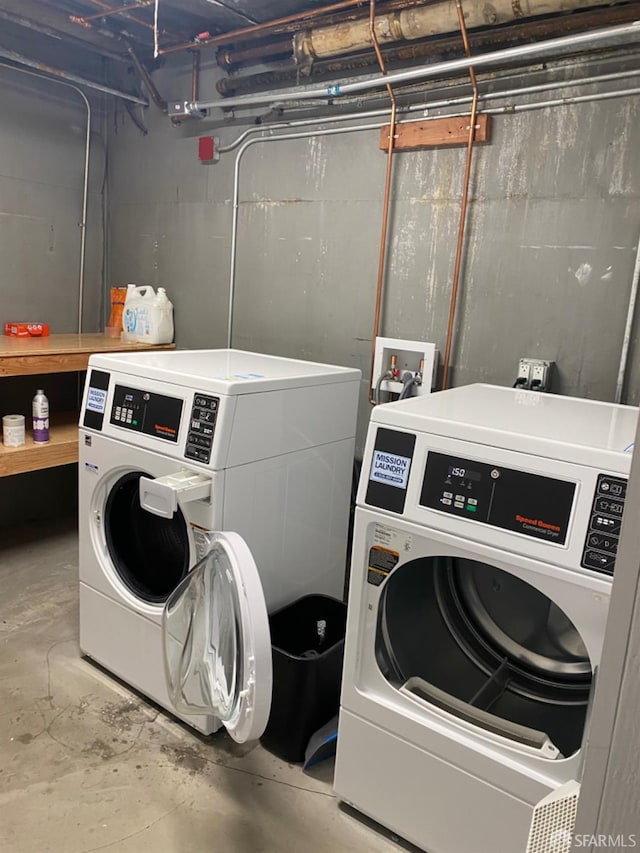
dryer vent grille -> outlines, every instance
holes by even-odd
[[[571,780],[543,799],[534,807],[526,853],[570,853],[575,824],[580,785],[575,780]]]

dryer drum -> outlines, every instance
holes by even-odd
[[[130,591],[141,600],[152,603],[163,603],[187,573],[189,568],[189,540],[184,516],[179,508],[171,520],[153,515],[142,508],[139,501],[139,481],[144,472],[128,472],[116,482],[109,493],[104,514],[105,533],[108,550],[115,570],[121,580]]]
[[[530,732],[519,741],[531,745],[539,740],[530,733],[544,733],[565,757],[575,752],[581,745],[592,677],[591,663],[577,629],[558,606],[537,589],[504,570],[480,562],[443,556],[418,559],[398,567],[388,578],[381,595],[376,640],[376,656],[382,672],[393,685],[413,692],[419,697],[481,727],[518,741],[518,732]]]

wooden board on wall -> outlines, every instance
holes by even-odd
[[[396,125],[395,133],[394,150],[403,151],[412,151],[435,147],[454,146],[467,146],[469,137],[469,126],[470,116],[457,116],[425,121],[407,122]],[[490,141],[490,116],[481,114],[476,117],[476,124],[475,143],[486,143]],[[380,132],[380,148],[384,151],[388,151],[388,145],[390,125],[385,125]]]

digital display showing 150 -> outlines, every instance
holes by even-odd
[[[479,481],[483,478],[479,472],[468,470],[467,468],[459,466],[450,466],[448,472],[448,477],[458,477],[464,479],[464,478],[475,481]]]

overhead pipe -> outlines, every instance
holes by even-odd
[[[152,101],[158,109],[167,115],[168,109],[168,104],[166,100],[162,98],[153,80],[141,61],[132,45],[125,40],[127,51],[144,85],[147,90]],[[192,88],[192,97],[194,91]]]
[[[454,333],[460,276],[463,252],[473,151],[475,138],[478,103],[478,89],[477,80],[474,68],[470,65],[469,73],[473,94],[465,167],[456,251],[450,301],[450,308],[443,364],[442,391],[448,387],[450,360]],[[471,53],[464,14],[460,0],[455,0],[457,13],[466,56],[470,59]]]
[[[291,38],[288,38],[243,48],[221,48],[216,55],[216,61],[219,67],[226,69],[232,69],[240,65],[254,63],[267,59],[272,61],[280,57],[286,57],[291,55],[292,47]]]
[[[81,233],[78,292],[78,335],[82,332],[86,254],[86,237],[88,206],[89,169],[90,159],[91,109],[90,103],[83,91],[74,85],[55,78],[0,62],[0,66],[16,72],[62,85],[73,90],[79,94],[84,103],[87,115],[85,137],[83,184],[80,227]]]
[[[186,104],[187,112],[200,113],[203,109],[238,107],[251,107],[272,103],[286,103],[292,101],[321,100],[334,100],[349,95],[404,83],[413,83],[466,71],[472,65],[476,69],[517,61],[527,61],[551,56],[555,58],[584,50],[637,41],[640,36],[640,20],[632,23],[562,37],[532,44],[521,45],[474,56],[472,60],[466,57],[377,76],[370,76],[346,83],[338,81],[324,86],[304,87],[278,92],[266,92],[253,95],[226,98],[222,103],[220,99],[213,101],[197,101]]]
[[[383,210],[379,250],[379,258],[371,352],[371,375],[373,375],[376,339],[380,333],[382,306],[382,299],[386,261],[386,252],[388,237],[388,228],[392,172],[395,147],[397,107],[397,101],[392,87],[388,84],[386,88],[391,102],[391,110],[389,123],[385,180],[383,202]],[[387,76],[387,69],[380,48],[375,28],[375,0],[370,0],[369,32],[370,40],[373,45],[382,76]],[[373,396],[373,388],[369,390],[369,401],[371,405],[375,405],[376,401]]]
[[[92,20],[101,19],[113,15],[117,15],[137,9],[147,7],[154,4],[155,0],[141,0],[137,2],[115,8],[109,9],[105,9],[100,12],[90,16],[83,16],[69,15],[69,20],[86,27],[91,27]]]
[[[49,66],[44,63],[32,60],[19,54],[14,51],[0,47],[0,57],[11,61],[23,66],[29,67],[53,76],[55,78],[60,78],[70,81],[79,85],[105,93],[130,102],[148,106],[148,102],[143,98],[127,93],[81,77],[70,72],[63,71]]]
[[[202,48],[234,43],[283,31],[279,28],[339,12],[363,5],[366,0],[343,0],[330,5],[295,13],[266,22],[226,32],[216,36],[195,39],[188,42],[170,46],[159,50],[159,55],[167,54],[197,48]]]
[[[380,43],[386,44],[405,40],[409,41],[448,34],[458,30],[457,7],[448,0],[440,0],[429,5],[380,15],[375,19],[375,30]],[[351,22],[310,29],[296,33],[293,40],[294,58],[298,66],[309,68],[315,60],[366,50],[370,46],[369,29],[365,20]],[[602,0],[525,0],[517,2],[510,0],[492,0],[491,3],[470,3],[465,13],[465,26],[470,29],[523,21],[529,18],[602,5]]]
[[[541,39],[557,36],[559,28],[566,34],[604,26],[606,17],[606,25],[620,24],[635,20],[638,16],[638,9],[620,6],[604,11],[600,9],[574,13],[561,19],[555,18],[531,19],[523,24],[513,24],[497,29],[486,29],[470,33],[470,42],[476,50],[490,50],[497,45],[502,47],[525,40]],[[267,71],[238,76],[221,77],[216,83],[216,89],[222,96],[241,95],[267,89],[280,85],[295,85],[300,79],[300,69],[289,63],[283,68],[272,68]],[[387,63],[402,65],[422,59],[432,58],[443,60],[446,54],[459,49],[459,36],[400,43],[384,47],[383,54]],[[314,62],[313,75],[317,81],[345,74],[363,74],[376,63],[375,53],[371,50],[361,53]],[[235,67],[236,52],[229,49],[221,49],[216,59],[222,68]],[[266,51],[268,45],[261,45],[261,52]],[[276,58],[267,56],[265,61]]]
[[[124,10],[123,7],[114,7],[100,0],[86,0],[84,1],[102,10],[103,14],[112,15],[110,14],[120,15],[125,19],[142,27],[154,31],[154,25]],[[162,34],[172,38],[176,38],[175,34],[163,29]]]
[[[88,45],[87,42],[65,33],[64,35],[59,31],[20,15],[13,14],[4,10],[0,10],[0,20],[4,20],[56,40],[59,43],[63,41],[68,42],[84,50],[90,50],[95,52],[104,57],[120,62],[125,62],[126,58],[122,54],[94,44]]]

